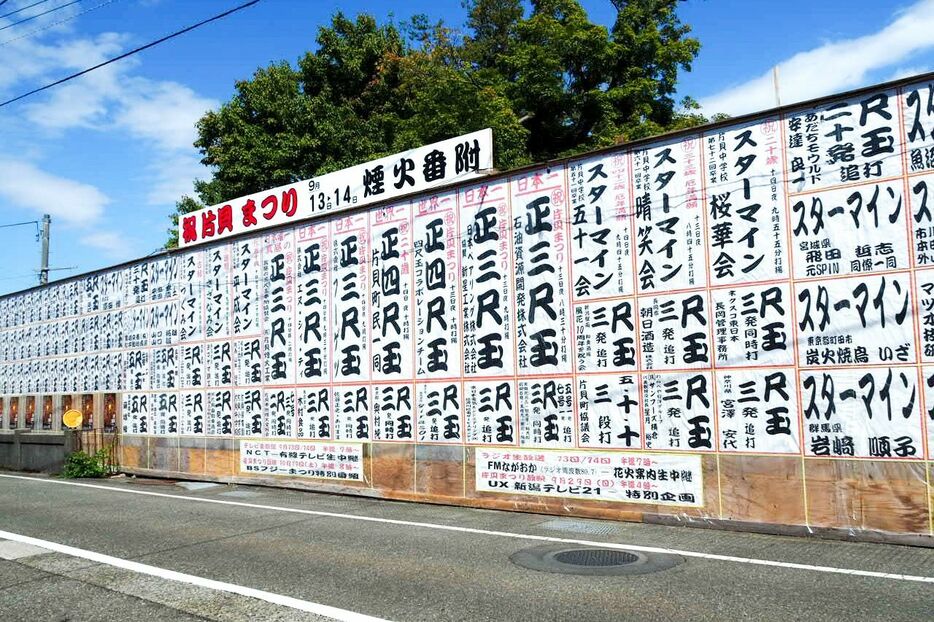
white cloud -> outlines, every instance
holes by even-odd
[[[184,194],[191,194],[193,179],[208,176],[193,143],[197,136],[195,124],[206,111],[217,106],[217,101],[202,97],[186,86],[177,83],[130,76],[125,72],[109,71],[110,66],[74,82],[63,86],[46,101],[29,107],[27,115],[30,121],[47,132],[57,133],[76,127],[121,134],[145,144],[153,156],[151,163],[138,178],[147,188],[144,193],[149,205],[172,206]]]
[[[134,65],[122,65],[123,61],[119,62],[94,71],[53,89],[44,101],[25,105],[27,118],[44,130],[62,130],[79,127],[110,131],[114,129],[128,131],[133,137],[143,139],[163,151],[182,150],[193,150],[192,144],[196,136],[195,122],[209,109],[218,106],[217,100],[202,97],[186,86],[172,81],[155,81],[133,75]]]
[[[67,130],[80,129],[96,131],[138,142],[150,153],[150,164],[139,172],[125,171],[126,175],[138,178],[149,205],[171,206],[184,194],[191,194],[193,179],[209,175],[192,143],[197,136],[195,123],[206,111],[219,105],[216,100],[203,97],[190,88],[177,82],[152,80],[139,75],[140,60],[131,57],[93,71],[21,103],[21,118],[39,138],[59,139]],[[117,33],[106,33],[93,37],[59,36],[53,45],[26,38],[1,49],[5,60],[0,66],[0,95],[14,96],[34,85],[53,81],[75,71],[85,69],[117,55],[129,46],[129,36]]]
[[[146,193],[146,200],[149,205],[173,205],[184,195],[193,195],[193,183],[196,178],[207,178],[207,170],[200,162],[199,157],[194,154],[192,149],[192,153],[177,151],[168,154],[150,167],[147,177],[148,189]]]
[[[105,123],[108,115],[107,99],[120,90],[120,76],[111,66],[100,69],[74,81],[55,88],[50,93],[47,100],[41,103],[24,105],[27,119],[44,130],[65,130],[78,127],[93,128]]]
[[[164,150],[193,151],[193,143],[197,135],[195,123],[206,111],[217,106],[218,102],[198,95],[190,88],[174,82],[154,82],[138,77],[129,84],[120,97],[120,106],[115,115],[116,124],[125,128],[137,136],[151,141]]]
[[[220,102],[200,96],[196,91],[178,82],[146,78],[142,71],[144,56],[120,60],[7,107],[0,136],[0,204],[52,215],[54,227],[67,228],[88,257],[107,262],[122,261],[138,255],[144,237],[122,231],[110,197],[99,187],[53,173],[58,167],[47,162],[45,157],[78,157],[84,167],[107,166],[112,159],[106,150],[111,146],[133,158],[135,169],[114,170],[114,177],[132,181],[138,190],[127,190],[118,182],[110,193],[124,202],[146,203],[160,207],[145,213],[135,212],[135,222],[148,222],[155,232],[167,228],[166,214],[182,194],[191,193],[193,179],[208,175],[194,146],[196,120]],[[35,35],[19,38],[20,33],[29,34],[29,29],[0,32],[0,102],[110,59],[141,42],[130,35],[114,32],[92,35],[82,33],[79,19],[58,26],[49,17],[33,21],[34,27],[52,26]],[[93,153],[83,148],[89,132],[99,133]],[[77,12],[77,6],[54,14],[59,19]],[[148,6],[161,0],[136,0]]]
[[[110,199],[96,187],[52,174],[42,170],[29,162],[7,159],[0,159],[0,195],[16,206],[33,210],[39,214],[48,213],[54,217],[72,225],[85,225],[93,222],[101,217]]]
[[[799,53],[778,63],[781,98],[783,104],[800,101],[863,85],[869,72],[894,66],[907,60],[915,53],[934,47],[934,0],[921,0],[903,11],[896,13],[892,22],[877,32],[865,36],[825,43],[819,47]],[[775,103],[772,70],[770,69],[758,77],[710,96],[699,99],[706,114],[721,112],[735,115],[773,107]]]
[[[93,38],[79,38],[63,40],[48,45],[34,38],[21,39],[1,48],[3,61],[0,65],[0,91],[12,95],[11,88],[24,82],[35,83],[58,79],[77,70],[82,70],[99,63],[119,53],[128,39],[125,35],[114,33],[105,33]],[[133,59],[127,59],[131,66],[137,62]]]
[[[124,260],[135,256],[139,254],[132,243],[127,239],[125,235],[112,231],[96,231],[96,232],[83,236],[80,241],[85,245],[97,249],[106,255],[108,259],[116,261]]]

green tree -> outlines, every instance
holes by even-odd
[[[689,99],[679,112],[673,99],[679,70],[688,70],[700,47],[676,14],[677,0],[612,0],[618,12],[612,29],[591,22],[578,0],[533,0],[527,15],[523,0],[465,0],[468,17],[463,33],[420,16],[403,25],[381,24],[365,13],[351,19],[339,12],[317,34],[315,51],[306,53],[295,66],[283,61],[257,70],[250,80],[237,81],[234,96],[217,110],[208,112],[198,123],[196,145],[212,172],[211,179],[195,181],[195,198],[185,196],[178,203],[168,246],[177,244],[177,216],[195,209],[486,127],[493,128],[496,164],[501,170],[706,122]]]
[[[689,37],[690,27],[681,23],[676,14],[677,0],[613,0],[618,13],[612,31],[591,22],[577,0],[533,0],[531,14],[524,18],[521,0],[477,0],[472,3],[468,25],[474,33],[466,39],[465,50],[479,72],[500,75],[510,84],[507,92],[530,132],[528,151],[535,162],[663,132],[686,120],[676,112],[673,98],[679,70],[688,70],[699,49],[699,41]]]

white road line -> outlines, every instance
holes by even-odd
[[[686,557],[773,567],[866,577],[918,582],[934,584],[934,577],[872,571],[732,556],[658,547],[553,537],[411,521],[269,505],[133,490],[118,487],[23,476],[0,474],[0,478],[25,480],[36,483],[47,483],[106,490],[114,492],[175,499],[198,502],[326,517],[431,529],[461,533],[537,541],[636,551],[650,553],[674,554]]]
[[[42,548],[67,555],[151,576],[219,591],[227,592],[265,601],[274,604],[323,616],[344,622],[387,622],[386,620],[330,606],[303,600],[270,592],[174,571],[36,538],[0,530],[0,538]]]

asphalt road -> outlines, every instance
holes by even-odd
[[[87,482],[91,487],[45,480],[11,478],[6,472],[0,478],[0,620],[279,620],[362,619],[355,613],[394,621],[417,620],[577,620],[934,620],[934,550],[929,549],[576,519],[394,502],[252,487],[217,485],[189,490],[172,481],[127,479]],[[539,546],[582,548],[563,539],[681,551],[673,568],[638,575],[606,576],[569,575],[526,569],[509,560],[514,553]],[[48,543],[38,547],[28,537]],[[244,595],[246,588],[264,592]],[[57,551],[54,545],[77,548]]]

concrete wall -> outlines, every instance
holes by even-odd
[[[24,430],[0,431],[0,468],[14,470],[53,473],[60,472],[68,455],[76,449],[78,444],[77,433],[69,431],[47,432],[39,432]]]

